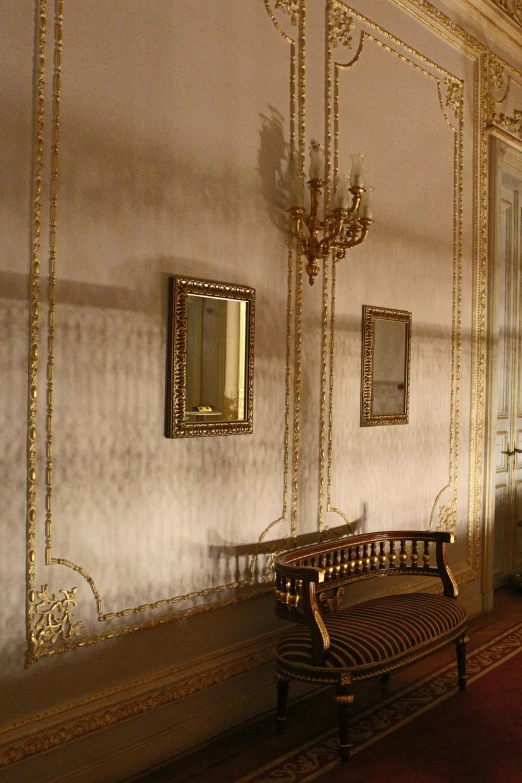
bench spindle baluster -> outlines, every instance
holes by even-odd
[[[392,539],[389,544],[389,553],[388,557],[389,561],[389,567],[391,568],[395,567],[396,556],[395,549],[395,543]]]
[[[310,663],[295,662],[295,655],[302,656],[303,637],[299,627],[283,638],[278,646],[277,659],[278,697],[277,722],[279,732],[283,729],[289,679],[337,685],[336,700],[339,712],[339,733],[341,757],[344,761],[349,759],[348,715],[353,699],[352,682],[372,676],[382,676],[404,664],[428,654],[431,650],[414,641],[421,636],[415,629],[419,626],[433,628],[432,637],[437,649],[446,642],[453,641],[457,647],[459,686],[462,690],[466,683],[465,659],[466,653],[466,614],[456,601],[456,584],[447,565],[444,544],[452,542],[450,533],[426,531],[425,539],[422,532],[401,530],[353,536],[343,541],[318,542],[317,548],[309,546],[278,556],[275,563],[276,609],[278,615],[291,621],[304,622],[308,627],[311,638],[309,649]],[[397,645],[401,652],[399,657],[379,657],[368,666],[355,664],[348,631],[352,625],[351,613],[361,623],[357,604],[341,611],[341,598],[345,585],[374,577],[397,576],[415,576],[420,577],[440,576],[444,587],[444,596],[419,595],[417,601],[419,608],[413,612],[409,595],[393,595],[398,614],[402,619],[397,628]],[[436,623],[425,623],[426,611],[447,617],[448,627],[443,633],[438,632]],[[380,622],[380,597],[364,602],[364,617],[376,609],[376,622]],[[403,630],[411,622],[411,645],[406,644]],[[336,615],[334,622],[323,614],[323,606]],[[336,656],[326,659],[330,646],[335,644]],[[430,565],[432,542],[437,566]],[[391,625],[386,632],[394,634]],[[327,598],[328,593],[334,593],[334,598]]]
[[[417,540],[413,540],[412,543],[412,550],[410,556],[410,557],[412,568],[417,568],[418,554],[418,544]]]
[[[403,538],[400,543],[401,543],[400,553],[399,557],[400,561],[400,565],[401,569],[405,569],[406,567],[406,563],[408,555],[407,556],[406,546],[406,542]]]
[[[430,555],[430,542],[426,540],[424,542],[424,552],[422,557],[424,564],[424,566],[423,566],[425,570],[429,570],[430,566],[429,567]]]

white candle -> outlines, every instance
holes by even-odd
[[[360,205],[359,216],[364,218],[373,219],[373,208],[372,201],[373,187],[367,186],[365,191],[362,195]]]
[[[347,209],[348,207],[350,192],[350,179],[345,173],[337,178],[336,183],[333,207],[335,209],[340,208]]]
[[[310,157],[309,180],[317,179],[322,180],[324,176],[324,148],[315,140],[311,141]]]
[[[366,169],[365,162],[365,155],[358,153],[350,155],[352,159],[351,180],[351,186],[364,187]]]

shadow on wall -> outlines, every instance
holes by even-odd
[[[289,204],[289,189],[290,175],[289,170],[290,144],[284,139],[283,117],[275,107],[269,105],[270,116],[260,114],[262,125],[260,133],[259,164],[257,170],[262,182],[262,192],[266,208],[273,224],[287,237],[289,224],[286,211]]]
[[[227,545],[217,530],[209,531],[209,539],[214,538],[215,543],[211,544],[208,549],[209,558],[216,562],[222,557],[226,557],[230,568],[230,563],[235,561],[235,572],[230,574],[231,578],[239,580],[248,577],[252,555],[257,554],[257,560],[254,573],[254,581],[270,582],[273,574],[273,564],[276,557],[284,551],[321,542],[325,542],[359,532],[365,529],[367,514],[367,504],[363,502],[363,512],[361,516],[353,521],[349,525],[345,524],[331,528],[326,528],[321,532],[317,531],[301,534],[295,537],[287,536],[273,540],[233,546]]]

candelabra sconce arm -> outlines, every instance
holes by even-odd
[[[331,248],[336,251],[335,256],[337,261],[342,260],[345,256],[347,250],[363,242],[367,237],[370,225],[374,222],[371,218],[362,217],[355,220],[347,224],[345,228],[345,234],[337,241],[331,243]]]
[[[293,207],[287,211],[289,212],[291,219],[291,228],[292,234],[296,236],[299,240],[303,241],[309,238],[309,232],[304,217],[305,212],[304,208],[297,207]]]
[[[365,186],[364,156],[360,155],[353,156],[352,174],[350,180],[345,174],[335,178],[335,194],[333,198],[333,207],[325,215],[319,214],[321,195],[326,183],[322,177],[324,170],[324,151],[320,144],[313,140],[311,146],[310,178],[307,183],[310,191],[310,213],[305,217],[304,175],[300,173],[292,173],[290,194],[292,207],[288,210],[291,220],[291,232],[299,242],[298,254],[307,260],[306,269],[311,286],[320,270],[320,262],[326,260],[332,251],[336,261],[344,258],[347,249],[363,242],[372,223],[371,198],[372,187]]]

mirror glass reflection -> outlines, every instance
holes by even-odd
[[[185,421],[217,422],[244,421],[246,416],[247,343],[248,301],[202,296],[189,293],[187,299],[187,343]]]
[[[409,415],[409,385],[411,342],[411,312],[364,305],[363,310],[362,373],[361,404],[361,426],[371,426],[397,424],[407,424]]]
[[[169,311],[168,320],[165,433],[167,438],[179,438],[224,435],[251,434],[253,429],[255,290],[250,287],[229,283],[177,276],[169,278]]]
[[[371,409],[372,415],[404,414],[406,401],[406,370],[407,324],[399,321],[376,318],[374,324],[374,341],[372,387],[372,404]]]

